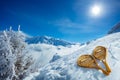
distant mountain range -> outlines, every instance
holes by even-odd
[[[37,36],[35,37],[30,37],[26,39],[26,42],[29,44],[35,44],[42,43],[49,44],[57,46],[61,45],[62,46],[66,46],[75,45],[75,43],[69,42],[64,40],[58,39],[52,37],[44,36]]]
[[[26,42],[29,44],[36,44],[41,43],[50,44],[56,46],[60,46],[58,45],[65,46],[75,45],[76,43],[69,42],[64,40],[51,37],[45,36],[36,36],[34,37],[28,37],[26,38]],[[120,32],[120,22],[114,26],[113,27],[109,32],[108,30],[108,34],[117,33],[115,32]],[[88,43],[87,42],[87,44],[88,44]]]
[[[108,33],[109,34],[113,33],[120,32],[120,22],[118,23],[114,26],[113,27]]]

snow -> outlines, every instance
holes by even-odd
[[[8,37],[6,32],[4,31],[2,35],[0,35],[0,80],[4,80],[8,79],[8,80],[12,79],[13,73],[14,73],[13,68],[14,60],[11,49],[10,48],[10,39]]]
[[[43,43],[52,45],[57,46],[63,46],[68,47],[72,45],[75,45],[75,43],[69,42],[61,39],[49,37],[47,36],[38,36],[34,37],[30,37],[26,38],[26,42],[29,44],[34,44]]]
[[[24,80],[120,80],[120,75],[119,77],[120,69],[120,53],[119,55],[120,49],[120,32],[118,33],[110,34],[96,40],[91,41],[83,45],[77,44],[72,44],[69,46],[59,45],[47,44],[48,41],[46,39],[46,43],[28,44],[27,45],[24,41],[26,37],[21,31],[15,32],[11,30],[10,32],[8,31],[6,31],[0,32],[0,41],[1,47],[0,45],[1,57],[0,55],[1,61],[1,65],[6,65],[11,67],[7,67],[1,66],[0,69],[1,69],[0,72],[2,77],[6,77],[4,75],[9,73],[9,77],[11,73],[12,76],[20,76],[15,74],[15,66],[11,66],[15,63],[13,56],[12,55],[20,52],[21,54],[23,53],[27,55],[22,55],[25,57],[23,58],[22,59],[23,64],[22,62],[23,67],[28,61],[31,61],[32,66],[31,64],[26,71],[18,71],[19,73],[23,75],[23,77],[27,77]],[[105,76],[102,72],[94,69],[83,68],[78,66],[76,62],[79,56],[83,55],[84,54],[91,54],[93,50],[96,46],[104,46],[107,48],[108,52],[108,54],[107,61],[110,66],[112,71],[109,76]],[[11,64],[11,65],[7,64],[6,60],[9,60]],[[23,51],[22,53],[23,48],[22,45],[26,46],[25,47],[25,52]],[[103,67],[104,67],[103,64],[102,65],[100,61],[99,64],[99,65]],[[32,65],[32,59],[34,59],[34,63]],[[51,39],[50,37],[46,37],[47,39]],[[8,68],[12,69],[10,70],[5,69],[7,68]],[[53,42],[57,40],[55,39],[53,39]],[[14,46],[15,44],[19,46]],[[29,55],[31,55],[30,57],[29,59]],[[13,73],[11,70],[12,70],[13,68]],[[14,58],[17,59],[18,57]],[[29,75],[28,77],[25,76]],[[22,73],[26,72],[25,73],[25,74]],[[62,41],[57,41],[60,42]],[[27,58],[28,56],[28,60]],[[1,80],[1,76],[0,78]]]
[[[61,56],[60,56],[56,53],[52,58],[50,61],[51,62],[53,62],[61,58]]]
[[[20,31],[12,31],[12,29],[9,30],[11,31],[0,31],[0,80],[23,80],[23,78],[24,78],[31,73],[30,67],[32,63],[32,57],[29,55],[28,54],[26,50],[26,45],[27,45],[24,40],[25,39],[24,35],[22,35]]]
[[[79,48],[80,50],[80,45],[71,45],[71,47],[60,46],[56,46],[47,44],[43,44],[39,43],[40,44],[30,44],[27,46],[28,52],[28,53],[32,55],[35,61],[34,64],[37,64],[38,67],[41,67],[50,62],[50,60],[54,57],[52,56],[56,55],[57,52],[58,56],[62,56],[61,57],[65,55],[67,55],[73,53],[73,52],[78,50]]]
[[[104,37],[91,42],[89,44],[82,47],[78,50],[76,51],[71,54],[66,55],[59,59],[54,62],[47,64],[43,67],[41,67],[37,73],[36,75],[35,73],[33,77],[31,73],[32,78],[28,76],[25,80],[120,80],[120,75],[119,77],[120,69],[120,33],[113,33],[115,34],[111,34]],[[112,71],[109,76],[105,76],[102,72],[95,69],[82,68],[82,67],[77,66],[76,61],[80,55],[87,54],[91,54],[93,50],[96,46],[105,46],[108,50],[108,54],[107,61],[110,66]],[[64,52],[65,51],[60,51],[63,52],[62,54],[64,54]]]

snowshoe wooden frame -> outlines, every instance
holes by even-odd
[[[93,56],[97,59],[101,61],[102,61],[106,68],[107,72],[109,72],[110,74],[111,70],[108,64],[106,59],[107,57],[107,49],[105,47],[101,46],[97,46],[93,51]]]
[[[98,46],[93,50],[93,54],[91,55],[89,55],[85,54],[87,55],[82,55],[78,58],[77,63],[78,66],[86,68],[94,68],[102,71],[105,75],[110,75],[108,74],[112,71],[111,70],[106,60],[107,54],[107,50],[105,47],[101,46]],[[99,66],[96,60],[97,59],[101,61],[102,61],[106,68],[106,70],[105,70]]]
[[[77,65],[85,68],[94,68],[102,71],[105,75],[109,75],[109,73],[100,67],[97,63],[95,59],[92,55],[83,55],[79,57],[77,61]]]

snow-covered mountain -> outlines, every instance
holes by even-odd
[[[111,34],[106,36],[102,38],[100,38],[79,49],[80,50],[76,51],[72,54],[67,55],[59,59],[54,62],[48,64],[41,68],[40,68],[39,72],[34,73],[30,75],[30,76],[25,79],[26,80],[32,80],[30,79],[35,80],[120,80],[120,75],[119,77],[120,71],[120,33],[113,33],[115,34]],[[79,67],[76,62],[79,56],[85,54],[91,54],[93,50],[96,46],[105,46],[108,50],[108,54],[107,61],[110,66],[112,70],[112,71],[109,76],[106,76],[101,72],[95,69],[91,69]]]
[[[108,33],[109,34],[117,32],[120,32],[120,22],[114,26],[113,27]]]
[[[61,45],[62,46],[66,46],[75,45],[75,43],[68,42],[64,40],[54,38],[46,36],[38,36],[34,37],[31,37],[26,39],[26,42],[29,44],[35,44],[40,43],[51,44],[57,46]]]

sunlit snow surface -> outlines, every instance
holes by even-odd
[[[67,55],[60,59],[52,63],[50,63],[41,68],[40,68],[39,72],[34,73],[27,77],[25,80],[31,80],[29,79],[34,80],[120,80],[120,75],[119,77],[120,73],[120,33],[116,33],[109,35],[92,42],[90,44],[83,47],[77,51],[76,51],[71,54]],[[105,46],[108,50],[108,54],[107,61],[110,66],[112,70],[111,74],[108,76],[106,76],[101,72],[94,69],[90,69],[84,68],[77,66],[76,61],[80,55],[87,54],[91,54],[93,50],[96,46]]]
[[[32,55],[32,56],[35,60],[34,64],[32,65],[33,69],[35,68],[39,69],[38,68],[42,67],[48,63],[50,62],[54,55],[58,54],[58,55],[62,57],[62,56],[70,54],[79,49],[80,49],[80,45],[79,44],[68,46],[70,47],[62,46],[56,46],[48,44],[45,44],[39,43],[37,44],[30,44],[27,46],[28,52],[28,53]]]

